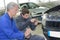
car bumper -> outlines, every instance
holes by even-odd
[[[45,38],[51,37],[60,39],[60,29],[48,28],[49,27],[44,28],[43,26],[43,34],[47,37]]]

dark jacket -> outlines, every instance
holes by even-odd
[[[8,40],[15,39],[24,40],[24,33],[18,30],[16,26],[16,24],[13,18],[11,19],[8,14],[9,13],[5,13],[1,18],[0,16],[0,40]]]
[[[34,24],[30,22],[30,18],[26,19],[24,19],[21,15],[16,18],[17,28],[18,26],[19,30],[23,31],[27,29],[26,28],[30,27],[33,31],[36,27],[36,25],[34,25]]]

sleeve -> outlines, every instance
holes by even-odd
[[[29,21],[24,22],[20,21],[21,22],[17,22],[17,25],[20,30],[24,30],[27,26],[28,28],[29,22]]]
[[[23,30],[28,26],[30,21],[28,20],[29,21],[24,21],[20,18],[19,17],[14,21],[16,21],[17,27],[21,30]]]
[[[1,25],[0,23],[1,27],[0,27],[5,35],[10,39],[17,39],[24,40],[24,33],[20,31],[16,32],[14,32],[10,25],[10,24],[5,21],[4,20],[2,24],[0,21]]]
[[[32,29],[30,30],[35,30],[36,26],[37,25],[33,25],[35,24],[30,22],[29,27]]]

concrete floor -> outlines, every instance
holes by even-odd
[[[41,24],[37,26],[35,30],[31,32],[33,36],[34,35],[39,35],[44,37],[45,39],[46,40],[45,36],[43,34],[42,28]]]

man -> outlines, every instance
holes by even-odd
[[[16,18],[16,20],[17,26],[20,31],[26,32],[26,29],[33,30],[35,29],[38,24],[38,22],[34,17],[33,19],[29,17],[30,15],[29,10],[27,8],[23,8],[21,11],[21,15]],[[34,35],[29,34],[26,39],[29,40],[44,40],[44,38],[40,36]]]
[[[20,40],[24,40],[25,38],[23,37],[28,37],[26,36],[30,34],[30,32],[27,28],[27,30],[24,34],[23,32],[18,30],[16,26],[15,22],[13,18],[13,16],[15,16],[18,11],[18,5],[16,3],[12,2],[10,2],[7,6],[7,11],[4,15],[0,17],[0,40],[14,40],[15,39]]]

